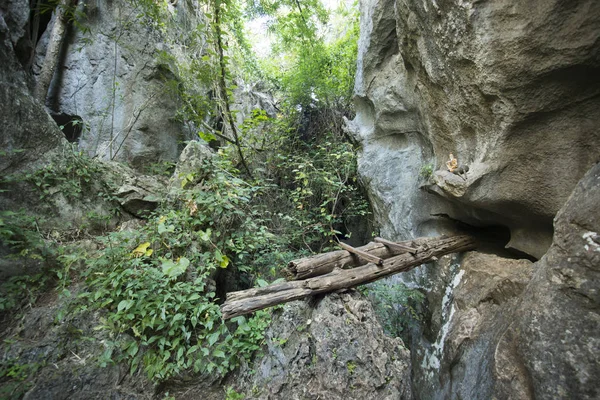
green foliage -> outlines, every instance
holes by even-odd
[[[356,368],[356,363],[352,362],[353,361],[348,361],[346,365],[349,374],[353,374]]]
[[[81,199],[85,193],[89,192],[95,184],[103,182],[103,171],[99,164],[95,162],[82,152],[77,150],[74,146],[70,145],[65,147],[61,155],[54,158],[54,160],[43,167],[31,173],[21,176],[10,177],[9,180],[24,180],[33,184],[39,191],[41,200],[45,199],[57,193],[63,194],[68,200]]]
[[[87,267],[83,273],[86,278],[87,288],[80,296],[82,309],[91,307],[108,309],[101,326],[114,334],[127,333],[130,339],[119,344],[120,358],[129,361],[132,373],[141,366],[152,380],[163,380],[186,370],[203,373],[225,374],[258,349],[263,339],[263,331],[269,321],[269,313],[260,312],[250,319],[240,317],[227,324],[222,322],[212,278],[218,269],[235,268],[239,271],[249,271],[254,253],[267,246],[271,235],[255,216],[249,206],[258,189],[233,176],[225,163],[216,158],[206,162],[204,170],[198,172],[206,178],[194,186],[191,183],[179,191],[176,203],[167,205],[139,231],[111,233],[102,239],[103,249],[94,257],[87,256]]]
[[[332,135],[327,135],[320,140],[309,144],[288,136],[266,164],[267,171],[275,172],[273,177],[282,183],[277,189],[276,202],[270,210],[265,210],[272,220],[277,221],[279,230],[288,237],[291,245],[298,249],[307,248],[311,251],[320,252],[337,235],[341,234],[341,230],[345,230],[345,220],[358,216],[366,216],[369,212],[367,203],[359,191],[356,174],[356,154],[351,144]]]
[[[43,365],[40,363],[24,363],[20,360],[16,359],[6,359],[4,360],[0,360],[0,398],[5,399],[20,399],[26,391],[30,388],[33,383],[29,382],[25,382],[28,378],[34,375]]]
[[[35,217],[28,213],[24,208],[18,211],[0,211],[0,242],[21,256],[26,257],[40,259],[47,255],[47,248],[44,240],[39,230],[39,223],[42,223],[42,217]]]
[[[427,181],[430,180],[433,174],[433,170],[434,170],[433,164],[429,163],[422,166],[419,174],[423,179]]]
[[[344,22],[341,29],[332,32],[332,27],[327,25],[330,16],[319,0],[302,2],[300,13],[298,3],[294,1],[273,2],[261,1],[253,6],[271,17],[270,30],[277,39],[273,54],[266,60],[262,60],[261,66],[265,70],[269,80],[284,94],[284,100],[290,110],[300,105],[303,110],[310,106],[320,109],[334,108],[343,112],[351,109],[351,99],[356,68],[357,41],[359,31],[356,5],[349,9],[339,8],[333,14],[334,19],[342,18]],[[322,33],[329,32],[328,36]]]
[[[245,399],[245,396],[235,391],[233,387],[227,387],[225,400],[241,400]]]
[[[383,327],[386,334],[395,337],[402,337],[405,341],[407,338],[409,328],[422,319],[422,314],[423,304],[425,297],[423,293],[417,289],[412,289],[401,283],[397,283],[391,284],[385,281],[378,281],[362,288],[363,293],[367,294],[371,300],[379,320]]]
[[[56,252],[54,247],[44,239],[39,229],[38,222],[41,222],[39,217],[34,217],[23,210],[17,211],[0,211],[0,243],[10,249],[14,254],[5,257],[14,259],[21,258],[43,261],[54,257]],[[34,303],[38,295],[48,282],[48,275],[43,273],[38,274],[14,276],[9,278],[0,284],[0,313],[17,310],[26,304]]]
[[[283,89],[288,95],[287,100],[293,105],[300,105],[305,108],[312,104],[321,107],[337,107],[343,110],[350,107],[355,71],[355,64],[357,48],[358,27],[356,23],[344,36],[332,43],[317,42],[309,46],[305,45],[298,49],[292,66],[289,70],[285,70],[280,77]]]
[[[163,162],[152,163],[146,168],[146,172],[150,175],[154,175],[170,177],[173,173],[175,169],[176,163],[169,161],[161,161]]]
[[[39,274],[14,276],[9,278],[0,285],[0,315],[8,312],[12,312],[26,305],[35,303],[38,296],[46,286],[48,282],[48,275],[41,273]]]
[[[293,0],[253,0],[246,3],[246,12],[250,17],[261,16],[270,16],[269,32],[277,36],[278,41],[277,45],[281,49],[291,46],[296,46],[299,41],[305,43],[313,42],[319,38],[317,31],[321,27],[328,22],[329,15],[320,0],[307,0],[300,3]]]

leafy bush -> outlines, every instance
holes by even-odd
[[[375,282],[367,286],[363,287],[362,291],[371,299],[378,318],[386,334],[395,337],[401,337],[404,341],[408,340],[408,336],[409,328],[422,319],[422,307],[425,297],[423,293],[417,289],[412,289],[401,283],[391,283],[385,280]]]
[[[31,215],[24,209],[17,211],[0,211],[0,243],[10,248],[21,256],[40,259],[45,255],[47,248],[43,238],[38,228],[42,218]]]
[[[280,206],[274,204],[270,211],[265,211],[275,220],[279,222],[280,231],[289,238],[290,244],[297,249],[305,248],[312,252],[322,252],[336,236],[346,232],[345,220],[357,216],[365,217],[369,212],[368,204],[359,190],[356,173],[356,154],[351,144],[333,135],[325,135],[322,139],[306,143],[288,136],[266,164],[267,171],[272,171],[272,179],[279,181],[277,196],[272,196]]]
[[[427,181],[431,179],[433,175],[433,169],[434,171],[433,164],[426,164],[422,166],[420,171],[420,175],[423,179]]]
[[[0,243],[10,249],[14,253],[4,257],[11,258],[23,258],[43,261],[54,258],[56,254],[56,249],[45,241],[37,226],[41,218],[30,215],[27,211],[22,209],[18,211],[0,211]],[[14,276],[9,278],[0,284],[0,314],[17,309],[26,303],[30,304],[34,302],[38,294],[48,284],[48,274],[40,273],[39,274]]]
[[[101,239],[102,249],[96,256],[89,259],[83,275],[87,278],[87,289],[80,296],[82,308],[94,307],[108,310],[103,319],[103,327],[115,334],[128,334],[129,339],[120,345],[120,355],[130,363],[132,372],[142,366],[151,379],[163,380],[189,369],[196,372],[225,374],[258,349],[263,339],[262,332],[269,322],[268,312],[260,312],[250,319],[240,317],[227,324],[222,321],[216,295],[214,279],[218,270],[227,268],[249,273],[253,255],[267,246],[272,236],[253,214],[250,204],[258,189],[231,175],[225,163],[216,158],[206,162],[199,174],[206,177],[194,186],[191,179],[186,180],[174,203],[167,204],[138,231],[112,233]]]
[[[86,193],[96,184],[103,182],[102,177],[103,171],[100,165],[92,160],[82,152],[78,151],[71,145],[65,147],[61,155],[48,164],[32,173],[29,173],[24,176],[17,176],[10,178],[19,180],[22,179],[31,183],[39,189],[41,201],[55,193],[60,193],[70,200],[81,198]]]
[[[44,365],[40,363],[23,363],[20,359],[8,359],[0,360],[0,398],[5,399],[20,399],[33,384],[32,382],[24,382],[30,377],[36,373]]]

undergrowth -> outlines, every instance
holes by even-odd
[[[185,64],[161,52],[156,62],[173,73],[174,79],[165,79],[165,85],[180,101],[182,107],[176,118],[220,150],[196,170],[176,178],[180,183],[138,229],[100,234],[93,238],[89,229],[85,236],[94,246],[84,246],[74,237],[71,245],[43,230],[29,212],[0,214],[0,241],[19,257],[37,257],[48,265],[39,276],[14,278],[4,286],[0,304],[6,310],[18,308],[26,300],[17,294],[51,281],[61,297],[77,297],[62,314],[98,310],[102,318],[97,328],[107,333],[106,350],[98,359],[101,366],[126,361],[132,374],[142,369],[152,381],[160,382],[187,372],[223,376],[261,348],[271,312],[259,311],[252,316],[223,321],[219,307],[225,291],[261,285],[279,278],[280,270],[289,260],[333,248],[338,239],[350,237],[349,221],[357,218],[365,220],[370,209],[359,188],[357,177],[356,150],[343,133],[343,116],[351,117],[350,95],[354,73],[357,26],[356,20],[339,41],[327,46],[315,26],[307,25],[303,13],[277,16],[282,44],[300,35],[303,41],[289,44],[291,64],[281,71],[264,71],[270,81],[279,81],[288,98],[282,106],[282,115],[268,116],[264,110],[255,110],[239,128],[239,139],[223,129],[223,122],[233,117],[227,109],[235,88],[233,73],[222,65],[229,58],[217,55],[225,49],[216,39],[223,33],[236,34],[241,10],[234,1],[212,3],[224,19],[210,23],[220,30],[211,33],[202,25],[188,37],[188,46],[203,48]],[[105,170],[77,150],[63,154],[60,162],[53,162],[20,178],[38,189],[39,201],[48,201],[58,194],[75,203],[97,195],[112,203],[114,190],[105,181]],[[154,7],[159,3],[147,0],[139,2],[145,20],[159,22],[164,9]],[[148,172],[168,176],[175,165],[162,162],[149,167]],[[311,3],[307,7],[325,22],[324,7]],[[221,100],[209,98],[203,90],[212,82],[213,94],[221,92]],[[68,289],[77,282],[76,296]],[[232,44],[231,57],[240,58]],[[215,85],[216,76],[227,81]],[[34,301],[34,292],[25,296]],[[156,25],[165,30],[168,24]]]
[[[361,288],[361,292],[370,298],[372,304],[378,319],[387,335],[394,337],[401,337],[407,344],[409,341],[409,333],[411,328],[417,325],[423,319],[423,304],[425,300],[425,296],[423,292],[418,289],[410,288],[400,282],[392,283],[388,281],[377,281]]]

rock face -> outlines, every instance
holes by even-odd
[[[233,111],[235,112],[236,125],[241,128],[245,120],[251,117],[254,110],[264,110],[267,116],[273,118],[275,117],[278,111],[275,100],[272,95],[265,90],[260,83],[248,83],[241,81],[236,83],[238,89],[235,89],[233,97],[234,101],[231,106]]]
[[[124,161],[137,168],[164,161],[176,161],[181,150],[183,141],[193,139],[196,133],[185,128],[183,123],[176,120],[176,115],[180,105],[176,97],[168,92],[167,81],[176,77],[169,64],[169,56],[184,60],[186,56],[181,52],[181,40],[192,33],[202,18],[197,3],[180,1],[168,6],[168,12],[176,17],[175,28],[163,33],[142,17],[143,8],[136,9],[132,2],[94,1],[81,10],[87,17],[80,22],[86,29],[72,29],[68,36],[68,43],[62,63],[57,70],[50,88],[48,105],[56,119],[68,127],[67,122],[74,119],[80,121],[74,132],[70,133],[70,140],[75,141],[91,155],[97,155],[104,159]],[[51,21],[37,47],[38,58],[37,63],[41,61],[52,25]]]
[[[212,157],[214,156],[214,154],[209,147],[200,142],[192,141],[185,148],[179,157],[178,163],[169,183],[176,188],[181,187],[182,180],[184,179],[192,185],[197,183],[206,177],[199,173],[205,169],[203,164]]]
[[[368,189],[383,235],[396,239],[451,232],[457,220],[475,226],[496,226],[511,236],[501,243],[541,260],[536,263],[512,259],[495,246],[496,255],[474,252],[421,268],[402,278],[409,284],[422,286],[428,291],[429,315],[411,335],[414,397],[436,399],[457,398],[596,398],[598,393],[592,377],[599,375],[596,359],[599,344],[598,269],[598,216],[600,183],[597,165],[577,186],[578,182],[600,157],[600,3],[593,1],[568,2],[539,0],[528,2],[493,1],[366,0],[361,2],[361,32],[355,92],[357,116],[348,126],[361,146],[359,172]],[[452,173],[446,166],[451,154],[470,170],[461,174]]]
[[[473,224],[486,225],[499,224],[511,230],[510,246],[540,258],[548,248],[552,235],[552,219],[581,177],[600,156],[600,133],[597,128],[600,117],[600,4],[593,0],[570,2],[539,0],[519,4],[509,1],[479,2],[425,1],[363,0],[361,4],[361,33],[357,76],[355,85],[357,115],[351,126],[357,139],[363,144],[358,168],[370,191],[385,232],[402,238],[438,228],[429,214],[443,214]],[[436,172],[427,186],[418,180],[421,170],[444,171],[450,152],[471,170],[456,182],[455,176]]]
[[[0,384],[0,394],[4,398],[22,398],[27,400],[46,399],[104,399],[108,398],[123,399],[153,399],[154,386],[142,376],[126,376],[128,370],[125,366],[115,365],[101,366],[97,356],[110,348],[110,339],[106,333],[95,329],[100,323],[100,315],[91,313],[68,316],[59,323],[54,320],[61,306],[51,303],[34,307],[24,317],[19,325],[13,329],[11,344],[0,347],[0,359],[5,367],[13,363],[20,366],[21,372],[25,376],[31,374],[36,377],[12,386]]]
[[[413,363],[416,367],[413,381],[419,398],[436,399],[479,399],[492,398],[494,383],[499,377],[494,370],[494,356],[499,339],[512,321],[514,310],[533,273],[532,263],[527,260],[515,260],[477,252],[470,252],[462,256],[448,256],[439,263],[440,270],[436,276],[438,280],[431,286],[428,297],[432,313],[425,327],[412,334],[411,352]],[[522,398],[517,395],[507,398]]]
[[[150,176],[140,174],[122,164],[112,162],[104,164],[107,174],[112,182],[114,195],[122,208],[135,217],[140,218],[146,217],[151,211],[155,210],[164,198],[167,191],[167,179],[159,176]]]
[[[596,357],[600,348],[600,238],[600,216],[597,212],[600,200],[600,163],[583,178],[556,218],[554,240],[547,254],[537,263],[475,252],[440,260],[437,273],[429,272],[431,283],[428,298],[431,310],[429,317],[412,335],[413,387],[417,398],[438,399],[572,399],[596,399],[600,394],[595,378],[600,372]]]
[[[375,318],[373,309],[367,299],[356,292],[351,291],[341,294],[332,294],[316,300],[316,304],[310,305],[304,302],[296,302],[284,307],[284,312],[277,316],[267,332],[267,347],[265,356],[253,365],[254,373],[248,371],[237,379],[237,386],[251,398],[269,399],[411,399],[410,378],[410,355],[400,339],[393,339],[383,335],[383,330]]]
[[[515,393],[529,393],[529,398],[563,398],[598,399],[600,392],[596,379],[600,372],[597,356],[600,350],[600,217],[598,211],[600,204],[600,164],[596,164],[580,182],[567,202],[556,217],[554,241],[549,251],[536,265],[535,272],[509,328],[503,335],[496,351],[496,363],[501,379],[496,388],[497,395],[513,398]],[[514,379],[519,370],[526,372],[520,379]]]
[[[54,122],[39,103],[30,95],[28,84],[30,80],[19,61],[17,56],[22,37],[27,25],[28,15],[24,10],[28,10],[27,1],[12,1],[7,3],[7,11],[0,5],[0,73],[0,138],[0,176],[5,176],[27,167],[32,167],[42,161],[44,154],[58,147],[64,139],[62,134]]]

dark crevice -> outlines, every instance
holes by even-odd
[[[48,0],[30,0],[29,9],[29,20],[27,25],[25,34],[18,42],[15,49],[17,57],[26,70],[30,71],[34,61],[36,48],[39,41],[47,29],[52,17],[51,6]]]
[[[36,17],[39,18],[39,23],[36,30],[34,25],[31,26],[32,30],[31,33],[36,43],[40,40],[42,36],[45,32],[51,20],[52,16],[50,1],[38,0],[40,1],[32,1],[32,4],[30,17],[32,21],[35,20]],[[37,2],[37,8],[35,5]]]
[[[378,36],[384,38],[381,42],[386,43],[379,49],[377,59],[377,63],[375,66],[376,69],[387,62],[391,57],[399,52],[399,48],[395,22],[391,23],[390,22],[391,28],[386,25],[383,27],[390,30],[387,32],[380,32]]]
[[[77,143],[79,140],[83,131],[83,119],[79,116],[75,115],[71,115],[64,113],[52,113],[51,115],[54,120],[60,128],[64,134],[67,140],[72,143]]]
[[[477,241],[477,251],[483,253],[494,254],[504,258],[517,259],[527,259],[533,262],[537,261],[538,259],[527,253],[511,248],[505,248],[511,238],[510,229],[506,226],[495,224],[475,226],[453,218],[446,214],[433,214],[430,216],[441,218],[451,222],[458,233],[468,234],[474,237]]]

